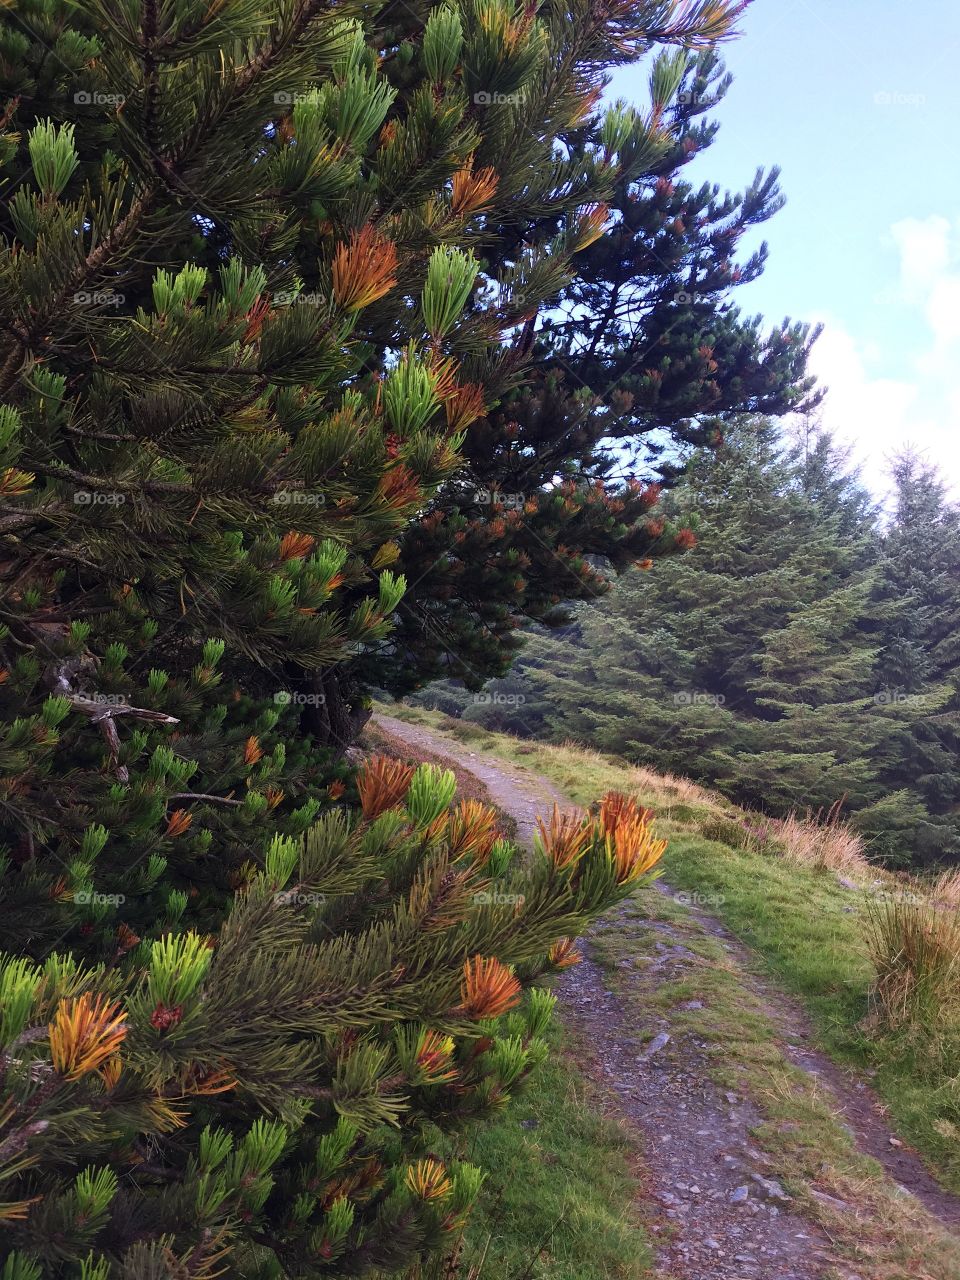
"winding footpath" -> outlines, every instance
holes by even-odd
[[[601,1085],[611,1111],[639,1136],[645,1162],[644,1191],[657,1208],[649,1227],[657,1250],[657,1276],[666,1280],[871,1280],[876,1273],[839,1260],[827,1226],[808,1217],[768,1169],[771,1162],[752,1136],[765,1119],[755,1100],[715,1084],[716,1056],[678,1012],[704,1008],[700,999],[670,1010],[650,997],[665,984],[690,980],[695,991],[698,959],[690,945],[691,937],[708,936],[722,949],[725,964],[776,1029],[779,1048],[789,1062],[806,1074],[861,1151],[882,1164],[895,1194],[960,1236],[960,1199],[940,1188],[919,1159],[887,1126],[881,1104],[866,1083],[843,1070],[815,1048],[810,1022],[798,1004],[757,973],[756,958],[717,920],[660,882],[656,888],[686,906],[683,926],[652,917],[633,901],[600,923],[582,963],[564,973],[556,986],[563,1018],[590,1050],[589,1074]],[[521,767],[480,753],[422,726],[379,714],[374,720],[382,732],[415,755],[443,759],[483,783],[492,802],[516,821],[518,842],[530,846],[539,814],[574,806],[545,779]],[[595,957],[605,931],[617,931],[640,915],[656,935],[651,954],[620,960],[615,982]],[[813,1191],[827,1209],[848,1217],[861,1211],[859,1206]],[[929,1273],[919,1266],[911,1271],[881,1274],[923,1280]]]

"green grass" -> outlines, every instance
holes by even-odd
[[[550,1060],[534,1074],[525,1092],[496,1124],[481,1127],[468,1138],[464,1156],[490,1172],[468,1228],[462,1276],[482,1280],[639,1280],[650,1275],[650,1252],[636,1205],[637,1183],[632,1164],[638,1157],[631,1138],[617,1125],[603,1116],[592,1090],[561,1045],[559,1029],[553,1029]]]
[[[792,863],[772,852],[756,852],[704,837],[699,831],[734,830],[741,814],[732,804],[682,779],[664,779],[619,759],[574,746],[553,746],[485,732],[447,717],[415,708],[389,706],[384,711],[480,746],[487,752],[545,776],[574,801],[588,806],[608,789],[627,791],[655,810],[659,834],[670,838],[663,864],[663,875],[674,888],[703,895],[709,910],[755,951],[759,964],[786,990],[798,997],[811,1015],[821,1047],[842,1063],[869,1072],[898,1132],[921,1152],[932,1172],[949,1188],[960,1192],[960,1085],[938,1072],[936,1055],[916,1054],[904,1038],[871,1036],[865,1030],[872,973],[863,927],[867,896],[842,887],[833,872]]]

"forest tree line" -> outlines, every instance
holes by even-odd
[[[475,693],[452,682],[432,686],[418,698],[463,718],[524,735],[578,740],[664,771],[689,776],[752,808],[769,813],[845,811],[865,837],[873,856],[893,865],[924,865],[956,858],[960,793],[960,659],[960,512],[935,468],[907,451],[891,462],[889,499],[882,510],[828,434],[808,424],[788,438],[770,419],[746,416],[725,428],[723,444],[695,450],[680,478],[650,513],[656,523],[678,522],[692,531],[685,554],[637,565],[619,578],[609,593],[579,605],[569,626],[533,632],[513,673]]]

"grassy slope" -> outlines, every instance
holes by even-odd
[[[535,1073],[525,1094],[513,1104],[502,1122],[480,1128],[470,1140],[465,1155],[490,1172],[481,1199],[469,1225],[464,1256],[466,1277],[481,1276],[485,1280],[636,1280],[649,1275],[650,1253],[636,1202],[637,1183],[633,1167],[637,1154],[631,1138],[611,1120],[607,1120],[572,1059],[562,1051],[555,1031],[552,1058]]]
[[[671,885],[709,899],[709,909],[756,952],[782,987],[800,997],[813,1018],[822,1047],[839,1060],[870,1073],[898,1131],[922,1153],[931,1169],[948,1188],[960,1191],[960,1154],[956,1137],[956,1094],[953,1082],[921,1077],[915,1062],[897,1046],[871,1041],[861,1027],[867,1013],[871,970],[864,941],[863,922],[866,897],[841,886],[834,872],[798,866],[780,858],[704,837],[703,832],[732,827],[738,814],[732,805],[683,780],[667,780],[615,758],[576,747],[530,743],[416,708],[390,706],[384,709],[398,717],[423,724],[545,776],[576,802],[589,805],[608,789],[629,791],[657,812],[659,833],[670,838],[663,871]]]

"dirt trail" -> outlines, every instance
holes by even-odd
[[[564,974],[557,987],[565,1017],[592,1047],[593,1072],[615,1099],[620,1115],[643,1134],[651,1193],[662,1209],[662,1224],[652,1227],[658,1239],[658,1271],[664,1280],[819,1280],[828,1275],[862,1280],[857,1272],[839,1265],[822,1228],[802,1216],[781,1185],[764,1170],[769,1161],[750,1138],[762,1116],[751,1100],[720,1089],[712,1082],[704,1044],[668,1014],[647,1016],[639,1027],[589,951],[584,962]],[[715,918],[688,902],[689,924],[716,938],[780,1035],[786,1058],[812,1077],[861,1150],[879,1161],[899,1188],[917,1198],[928,1212],[954,1232],[960,1231],[960,1200],[939,1187],[914,1152],[900,1143],[884,1120],[881,1104],[866,1084],[842,1070],[813,1047],[810,1023],[798,1005],[757,973],[756,958]],[[375,717],[381,728],[412,751],[429,753],[473,774],[486,788],[493,803],[516,819],[518,841],[530,845],[537,815],[555,804],[573,807],[548,781],[519,766],[484,755],[425,728],[386,716]],[[684,943],[691,938],[662,919],[646,921],[658,933],[653,957],[624,963],[631,996],[691,975],[697,959]],[[830,1207],[854,1214],[856,1208],[833,1201]],[[660,891],[677,896],[660,880]],[[615,916],[604,927],[618,926]]]

